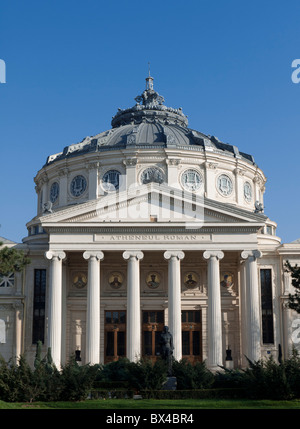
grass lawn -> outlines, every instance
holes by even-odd
[[[0,409],[37,409],[41,410],[46,409],[80,409],[111,410],[134,409],[155,410],[162,409],[166,410],[193,409],[300,409],[300,400],[286,401],[258,400],[203,400],[199,399],[183,400],[159,400],[151,399],[147,400],[115,399],[110,399],[106,400],[90,400],[78,402],[38,402],[30,404],[28,403],[7,403],[0,401]]]

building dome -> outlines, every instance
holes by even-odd
[[[38,196],[38,206],[37,217],[28,224],[29,231],[36,228],[36,220],[42,215],[71,206],[105,198],[111,193],[152,182],[166,185],[171,192],[185,191],[194,195],[238,207],[251,212],[262,212],[264,187],[266,180],[263,173],[256,164],[252,156],[241,151],[235,146],[222,142],[215,136],[207,135],[188,126],[188,120],[182,109],[167,107],[164,103],[164,98],[153,89],[153,78],[149,75],[146,79],[146,88],[143,93],[135,98],[136,104],[130,108],[118,110],[111,122],[112,128],[64,148],[62,152],[49,156],[45,164],[35,177],[36,189]]]
[[[83,141],[71,145],[64,148],[62,152],[48,157],[46,164],[47,165],[59,160],[81,155],[85,153],[106,151],[136,146],[140,148],[148,146],[153,149],[157,147],[173,147],[182,148],[183,150],[192,149],[200,151],[213,151],[221,155],[230,156],[242,159],[255,166],[255,164],[253,156],[239,151],[237,147],[221,142],[217,137],[203,134],[199,131],[188,128],[188,121],[187,116],[183,113],[182,108],[171,108],[164,105],[164,98],[157,93],[153,88],[153,78],[149,76],[146,80],[146,90],[140,95],[135,98],[136,103],[133,107],[125,109],[119,109],[111,121],[112,129],[100,133],[93,137],[86,137]]]

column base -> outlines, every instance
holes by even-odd
[[[224,367],[223,366],[215,365],[210,365],[212,366],[207,365],[207,369],[213,373],[220,372],[224,371]]]

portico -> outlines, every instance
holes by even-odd
[[[49,291],[56,290],[49,297],[48,344],[51,348],[55,362],[58,366],[68,357],[61,354],[61,328],[63,311],[62,298],[64,294],[67,317],[66,341],[69,345],[68,354],[75,353],[74,347],[80,348],[82,357],[85,363],[96,363],[108,361],[107,351],[109,339],[105,325],[106,313],[123,311],[126,316],[124,323],[124,340],[127,358],[134,361],[145,355],[145,336],[143,332],[143,312],[162,312],[163,316],[162,325],[167,324],[173,334],[175,347],[174,358],[180,360],[183,356],[183,322],[182,311],[200,312],[196,319],[201,321],[201,331],[195,341],[201,338],[199,360],[207,360],[208,368],[215,369],[225,364],[225,351],[230,345],[237,365],[241,362],[242,344],[249,350],[254,350],[252,357],[256,359],[260,357],[260,324],[254,309],[257,305],[259,290],[256,260],[260,256],[256,250],[226,249],[229,245],[224,244],[222,250],[201,241],[205,235],[192,233],[163,234],[164,240],[160,240],[162,233],[156,233],[132,234],[115,234],[114,239],[119,238],[112,251],[110,243],[112,237],[108,234],[101,244],[101,249],[98,242],[93,249],[86,243],[89,250],[78,250],[80,235],[74,240],[74,244],[58,243],[58,236],[52,238],[52,242],[56,241],[56,250],[47,251],[46,257],[50,260],[51,272],[56,273],[50,277]],[[234,285],[222,288],[221,283],[224,271],[231,272],[234,277]],[[79,271],[87,277],[86,285],[77,289],[74,285],[74,273],[78,275]],[[75,337],[74,319],[83,327],[78,345],[71,337]],[[240,295],[241,290],[247,294],[248,309],[246,314],[241,313],[242,309]],[[232,315],[229,337],[235,340],[229,344],[224,322],[228,314]],[[186,273],[194,273],[196,285],[188,288],[185,282]],[[240,320],[246,318],[246,337],[241,339],[242,332],[237,332]],[[118,346],[119,325],[115,323],[112,328],[116,351]],[[151,287],[147,282],[147,275],[153,272],[157,277],[157,285]],[[120,284],[110,285],[109,278],[114,273]],[[78,296],[81,300],[80,312],[76,311]],[[77,312],[81,314],[81,319],[73,317]],[[253,331],[253,323],[257,323],[258,329]],[[63,270],[67,271],[63,285]],[[101,234],[93,234],[98,240]],[[245,270],[244,281],[241,271]],[[56,333],[54,342],[52,332]],[[199,244],[191,246],[190,242]],[[60,249],[64,244],[64,252]],[[119,357],[117,352],[113,358]],[[81,346],[85,343],[85,349]]]

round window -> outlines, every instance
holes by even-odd
[[[104,175],[102,179],[102,186],[104,190],[110,192],[118,190],[120,185],[120,178],[121,174],[119,171],[115,170],[108,170]]]
[[[51,185],[50,192],[50,201],[53,203],[55,203],[59,195],[59,184],[56,182],[55,182]]]
[[[85,191],[87,187],[87,182],[84,176],[80,175],[79,175],[75,177],[74,177],[71,183],[70,189],[71,193],[74,197],[78,197],[82,195]]]
[[[181,183],[184,188],[189,191],[194,191],[198,190],[201,186],[203,182],[202,176],[198,171],[191,169],[189,169],[184,172],[181,177]]]
[[[228,196],[232,194],[233,190],[233,185],[232,181],[227,175],[223,174],[218,177],[217,186],[218,191],[224,196]]]
[[[161,184],[162,183],[164,182],[164,175],[162,171],[159,168],[155,167],[149,167],[142,172],[141,177],[141,183],[143,184],[147,184],[152,182]]]
[[[247,202],[250,202],[252,199],[252,188],[250,183],[249,182],[245,182],[244,187],[244,197]]]

